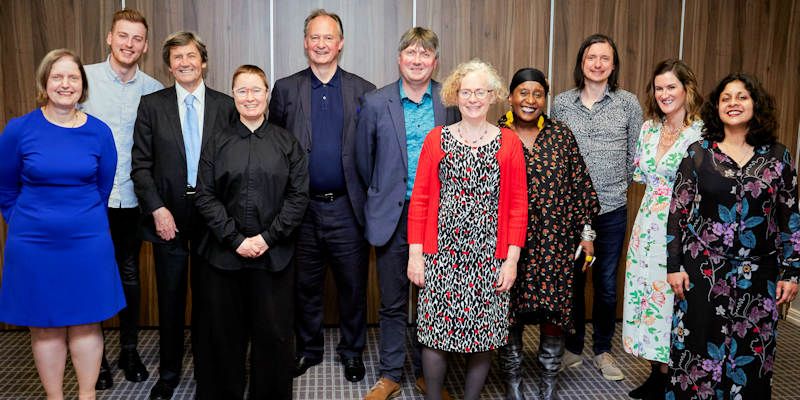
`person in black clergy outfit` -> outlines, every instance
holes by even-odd
[[[194,297],[203,297],[209,331],[209,354],[204,355],[214,382],[198,384],[197,400],[244,399],[248,338],[251,345],[249,399],[291,399],[292,390],[294,269],[291,263],[295,248],[293,232],[301,223],[308,203],[308,174],[306,153],[291,133],[265,120],[268,97],[268,81],[265,73],[258,66],[242,65],[234,72],[232,87],[236,106],[240,119],[211,138],[211,142],[203,150],[199,167],[196,206],[209,228],[200,241],[199,252],[209,261],[192,270],[205,285]]]
[[[363,236],[363,213],[365,190],[357,175],[354,154],[354,140],[357,116],[362,96],[375,88],[373,84],[338,67],[338,56],[344,44],[341,20],[337,15],[323,10],[315,10],[305,19],[304,44],[309,67],[276,82],[269,105],[269,121],[292,132],[309,156],[310,194],[311,201],[299,230],[296,253],[297,276],[296,319],[297,350],[294,376],[300,376],[310,367],[322,361],[324,343],[322,330],[323,314],[323,288],[326,262],[330,264],[336,281],[339,303],[341,339],[337,348],[346,378],[353,383],[363,379],[365,371],[361,355],[365,344],[366,332],[366,288],[368,268],[368,246]]]
[[[184,345],[184,320],[189,254],[195,267],[203,261],[196,253],[196,243],[204,229],[204,222],[195,209],[194,202],[197,171],[201,149],[208,141],[217,124],[229,124],[236,116],[235,108],[231,97],[206,87],[203,78],[208,56],[205,45],[198,36],[191,32],[177,32],[170,35],[163,44],[162,56],[175,80],[175,85],[142,97],[140,102],[134,130],[131,176],[142,213],[141,233],[144,240],[152,242],[155,262],[159,318],[159,338],[160,350],[159,379],[151,390],[150,399],[171,399],[174,390],[180,380]],[[202,303],[195,300],[193,304],[193,348],[197,375],[202,373],[200,356],[204,353],[198,317],[202,312]],[[203,286],[193,278],[193,286],[197,288]]]

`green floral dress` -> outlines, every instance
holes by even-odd
[[[622,342],[626,352],[650,360],[667,363],[669,359],[673,298],[672,290],[666,282],[667,271],[666,266],[666,227],[671,195],[677,169],[689,145],[701,138],[702,121],[697,121],[682,131],[673,146],[656,162],[656,155],[662,126],[661,122],[651,120],[644,123],[637,144],[638,151],[634,159],[634,180],[647,186],[632,231],[626,261],[626,271]]]

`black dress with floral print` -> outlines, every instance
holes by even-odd
[[[575,272],[574,253],[584,224],[589,224],[601,209],[586,166],[580,154],[577,142],[565,123],[545,117],[545,122],[531,149],[525,148],[529,199],[528,212],[529,219],[525,247],[522,251],[518,265],[518,274],[511,296],[511,323],[533,323],[546,322],[568,329],[572,329],[573,289]],[[499,122],[500,126],[511,128],[502,117]]]
[[[752,158],[741,168],[718,148],[715,142],[704,140],[691,144],[677,172],[668,221],[668,272],[686,272],[691,283],[684,300],[675,299],[670,364],[671,377],[666,399],[769,399],[776,346],[776,326],[778,315],[775,299],[777,280],[797,281],[800,271],[800,216],[797,204],[797,175],[786,147],[779,144],[756,147]]]

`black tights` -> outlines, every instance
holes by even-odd
[[[425,347],[422,352],[423,371],[427,387],[426,396],[426,400],[441,400],[441,394],[447,367],[447,352]],[[484,352],[473,353],[468,355],[467,370],[465,379],[464,396],[465,400],[478,400],[491,365],[491,351]]]

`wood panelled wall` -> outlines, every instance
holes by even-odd
[[[551,91],[554,95],[573,86],[572,74],[577,50],[583,37],[599,31],[615,38],[621,58],[620,86],[636,94],[642,102],[653,65],[664,58],[680,56],[682,0],[555,0],[552,9],[550,0],[292,0],[125,0],[126,6],[143,11],[150,25],[149,50],[140,67],[167,85],[173,84],[161,58],[161,41],[175,30],[195,30],[206,42],[210,55],[207,83],[218,90],[229,91],[231,73],[239,64],[252,63],[266,69],[272,81],[306,67],[302,46],[303,20],[311,9],[323,7],[342,16],[346,44],[340,60],[343,68],[363,76],[380,87],[397,79],[396,59],[398,38],[412,23],[433,28],[440,36],[440,65],[437,78],[441,80],[458,63],[477,56],[494,64],[505,80],[518,68],[530,65],[547,72],[550,55],[550,22],[553,15]],[[728,72],[745,71],[757,75],[777,100],[780,114],[780,141],[796,151],[800,101],[800,3],[792,0],[687,0],[684,21],[683,58],[695,69],[704,95]],[[0,125],[33,109],[34,70],[46,52],[60,46],[77,50],[86,64],[106,58],[105,38],[112,13],[121,7],[121,0],[0,0],[0,92]],[[142,324],[157,325],[155,287],[151,249],[147,244],[142,251],[143,308]],[[374,265],[370,269],[368,300],[368,322],[376,323],[379,301]],[[335,292],[330,277],[326,287],[326,323],[336,322]],[[633,221],[643,189],[635,185],[629,193],[629,225]],[[493,119],[508,107],[504,103],[492,107]],[[622,289],[623,274],[618,275]]]

